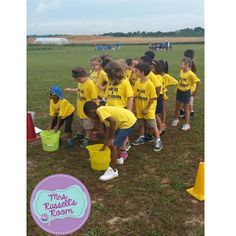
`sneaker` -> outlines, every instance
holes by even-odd
[[[108,168],[102,176],[100,176],[99,180],[103,181],[107,181],[112,179],[116,177],[118,177],[118,172],[117,168],[115,172],[111,167],[108,167]]]
[[[125,151],[121,151],[120,154],[120,158],[123,158],[124,160],[128,157],[128,153]]]
[[[118,158],[116,162],[118,166],[119,165],[123,165],[124,164],[124,160],[121,156],[121,158]]]
[[[145,142],[145,138],[142,136],[138,137],[133,143],[132,141],[132,145],[137,146],[141,144],[144,144]]]
[[[172,122],[172,126],[175,127],[178,125],[179,121],[179,119],[174,119]]]
[[[190,114],[190,119],[193,119],[194,118],[194,114],[193,110]]]
[[[87,138],[84,138],[80,146],[80,147],[84,148],[90,144],[91,142],[91,140]]]
[[[180,113],[179,116],[180,118],[184,118],[185,116],[185,111],[182,109],[180,109]]]
[[[126,152],[130,150],[131,148],[131,143],[129,142],[127,142],[126,147]]]
[[[154,137],[153,136],[149,134],[145,134],[145,141],[149,142],[153,142],[154,141]]]
[[[184,124],[182,128],[183,131],[186,131],[190,129],[190,124]]]
[[[163,147],[163,145],[161,139],[157,140],[157,138],[154,143],[154,145],[153,150],[157,152],[159,152]]]

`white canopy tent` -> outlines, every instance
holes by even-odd
[[[69,44],[69,40],[65,38],[36,38],[35,41],[36,44],[56,44],[58,45]]]

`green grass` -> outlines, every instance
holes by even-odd
[[[64,173],[72,175],[84,182],[90,193],[92,201],[91,216],[82,229],[73,235],[93,236],[105,235],[204,235],[204,203],[195,200],[185,192],[186,188],[193,186],[199,161],[204,160],[204,48],[200,43],[193,45],[175,45],[172,50],[167,52],[163,51],[156,54],[157,59],[164,59],[169,62],[170,74],[177,78],[179,73],[179,62],[185,49],[191,48],[195,50],[198,75],[202,81],[199,92],[194,102],[196,115],[191,124],[191,131],[185,133],[178,129],[170,127],[175,105],[174,87],[168,90],[169,100],[167,105],[168,113],[168,130],[163,137],[164,149],[159,153],[154,153],[150,144],[134,147],[129,152],[129,157],[124,166],[119,167],[119,177],[105,184],[98,181],[101,172],[92,171],[86,158],[87,153],[78,147],[69,151],[62,149],[54,153],[44,153],[40,144],[28,144],[28,200],[35,185],[43,178],[51,174]],[[57,47],[50,50],[28,50],[27,109],[36,112],[36,126],[46,129],[48,121],[48,88],[52,85],[56,84],[62,87],[71,87],[76,85],[71,78],[71,68],[79,65],[89,69],[89,59],[98,53],[94,51],[93,47],[85,46],[77,47]],[[114,59],[140,57],[146,51],[147,46],[122,46],[120,51],[110,53]],[[47,235],[38,228],[30,215],[28,207],[28,235]],[[76,96],[65,94],[65,97],[75,104]],[[74,126],[76,131],[76,118]],[[110,219],[114,219],[112,224]]]

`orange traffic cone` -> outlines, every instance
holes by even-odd
[[[196,178],[195,181],[194,187],[187,189],[186,191],[194,197],[200,201],[203,201],[204,199],[204,162],[200,162],[199,165]]]
[[[32,118],[31,113],[28,113],[27,111],[27,142],[35,141],[36,140],[40,138],[37,136],[36,135],[34,125]]]

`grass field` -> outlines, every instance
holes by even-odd
[[[27,164],[28,184],[27,192],[29,201],[30,195],[36,184],[43,178],[52,174],[63,173],[71,175],[81,180],[87,187],[90,193],[92,201],[91,216],[82,229],[73,235],[93,236],[102,235],[139,235],[156,236],[160,235],[173,236],[195,236],[204,235],[204,203],[196,200],[185,192],[186,188],[193,186],[199,161],[204,161],[204,47],[202,43],[195,45],[175,45],[171,51],[158,52],[155,58],[168,60],[170,69],[170,74],[177,78],[179,73],[179,61],[185,49],[191,48],[195,50],[198,75],[202,81],[199,92],[195,100],[195,110],[196,116],[191,123],[191,130],[185,133],[177,128],[170,127],[174,112],[175,100],[174,88],[169,89],[168,114],[168,129],[162,138],[164,147],[160,153],[153,152],[150,144],[134,147],[129,152],[129,157],[126,161],[124,166],[118,167],[120,177],[109,182],[103,183],[97,181],[102,172],[91,171],[87,157],[87,153],[79,147],[69,150],[62,149],[53,153],[43,152],[40,143],[28,144]],[[79,65],[89,69],[89,58],[95,54],[93,47],[85,46],[78,47],[59,47],[49,50],[32,50],[28,49],[27,54],[28,58],[27,79],[27,110],[36,111],[36,125],[42,129],[46,128],[49,120],[48,115],[48,87],[56,84],[62,87],[75,87],[76,85],[71,78],[71,68]],[[140,57],[147,50],[146,46],[134,46],[122,46],[121,50],[110,53],[114,59]],[[28,206],[28,235],[47,235],[34,222],[30,214]],[[76,96],[65,94],[65,97],[75,104]],[[76,131],[76,120],[74,127]]]

